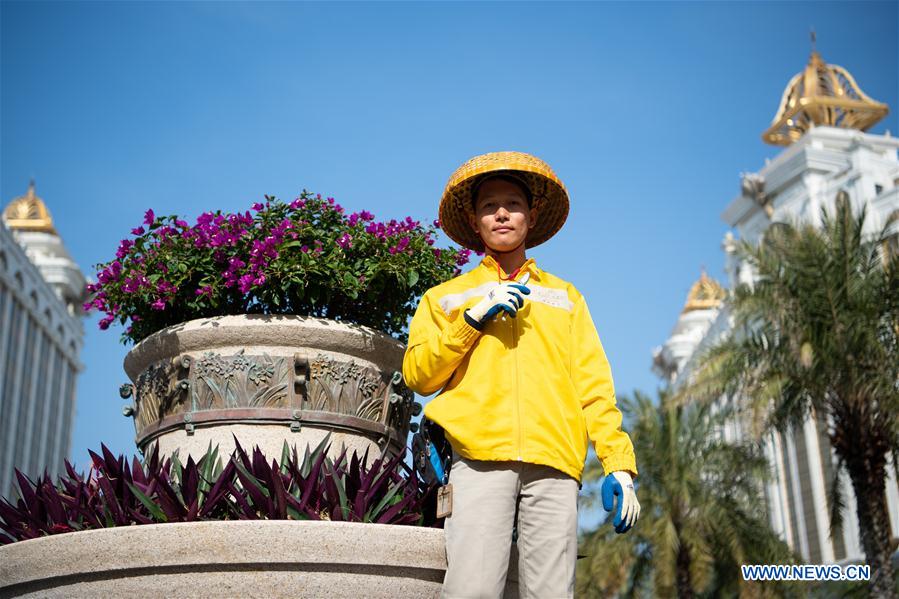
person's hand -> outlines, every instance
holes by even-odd
[[[637,500],[631,475],[625,471],[614,471],[605,477],[601,488],[602,502],[605,510],[611,512],[615,506],[614,497],[619,497],[612,523],[617,534],[621,534],[628,531],[636,521],[640,513],[640,505]]]
[[[477,328],[482,327],[500,312],[504,311],[514,317],[525,302],[523,296],[529,294],[530,290],[526,285],[530,275],[528,271],[519,282],[511,281],[501,284],[493,289],[477,304],[465,311],[466,315],[477,324]]]

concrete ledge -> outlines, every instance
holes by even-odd
[[[263,520],[259,521],[221,521],[130,526],[56,535],[0,546],[0,597],[214,597],[362,597],[383,598],[410,597],[439,597],[446,564],[442,529],[402,526],[335,522]],[[517,571],[510,567],[506,597],[517,596]]]

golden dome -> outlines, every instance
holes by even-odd
[[[15,198],[5,209],[3,213],[3,219],[7,227],[13,230],[40,231],[41,232],[56,233],[49,211],[41,198],[35,194],[35,185],[32,179],[25,195]]]
[[[882,119],[889,112],[888,105],[876,101],[864,94],[848,71],[840,66],[825,63],[816,51],[812,51],[808,66],[789,81],[782,97],[779,108],[770,128],[761,137],[767,143],[786,146],[801,138],[804,133],[816,125],[824,125],[865,131]]]
[[[684,313],[694,310],[711,309],[717,308],[726,296],[724,289],[714,280],[707,276],[706,272],[703,269],[700,279],[693,284],[688,294],[687,300],[682,311]]]

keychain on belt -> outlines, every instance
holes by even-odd
[[[436,518],[444,518],[452,514],[452,485],[448,483],[448,476],[445,470],[440,456],[436,448],[430,441],[428,441],[430,460],[438,479],[441,484],[437,492],[437,501]]]

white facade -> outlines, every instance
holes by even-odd
[[[855,130],[821,126],[812,129],[770,161],[759,172],[743,175],[742,193],[731,201],[721,216],[742,238],[756,244],[771,222],[811,222],[820,225],[820,210],[823,205],[833,215],[838,191],[846,190],[856,211],[866,206],[868,232],[879,231],[899,208],[899,141],[889,135],[868,134]],[[842,478],[847,507],[843,515],[843,530],[832,540],[829,535],[829,509],[827,493],[836,460],[826,434],[826,425],[816,418],[808,418],[801,430],[787,435],[771,434],[767,440],[766,451],[773,477],[764,489],[771,526],[810,564],[863,560],[852,488],[844,469]],[[731,329],[733,322],[726,304],[716,309],[683,313],[668,341],[655,351],[653,370],[674,387],[684,383],[695,369],[697,355]],[[725,252],[728,287],[752,280],[753,274],[735,255],[734,234],[728,231],[721,246]],[[888,462],[887,499],[893,538],[899,537],[899,488],[893,463]],[[723,431],[726,439],[742,439],[746,422],[734,421]]]
[[[33,479],[45,471],[54,476],[63,472],[65,459],[69,453],[74,418],[76,378],[83,367],[78,359],[83,345],[84,328],[80,317],[85,279],[54,232],[11,230],[0,222],[0,494],[12,500],[18,498],[14,467]]]

